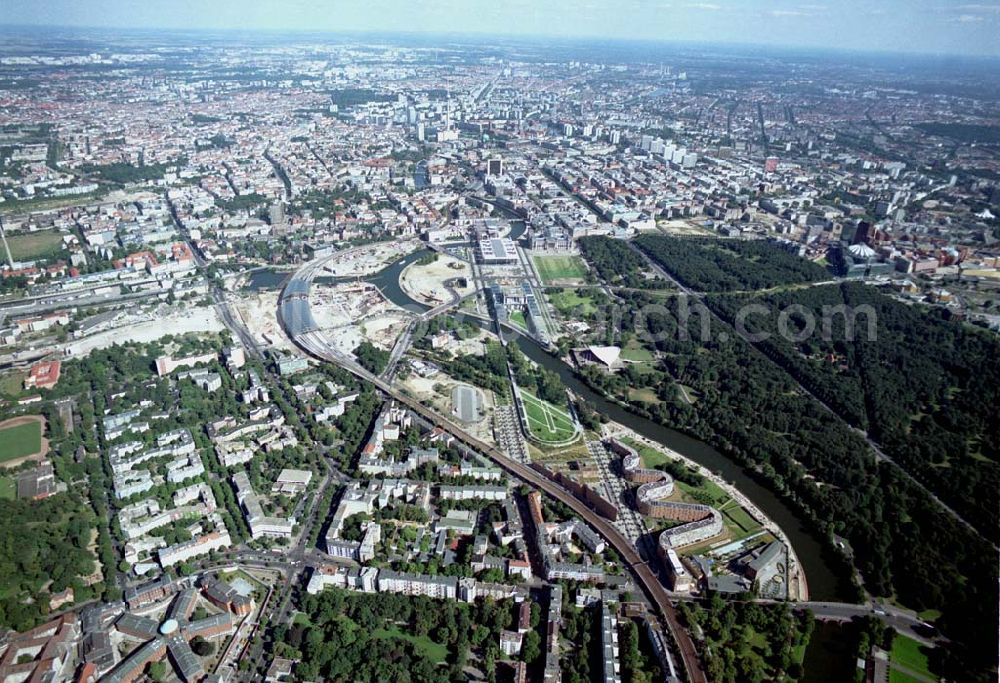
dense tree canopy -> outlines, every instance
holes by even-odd
[[[823,280],[830,276],[824,268],[766,241],[721,240],[712,238],[682,238],[644,233],[636,238],[635,243],[682,283],[698,291],[730,291],[763,289],[779,285]]]
[[[968,663],[964,675],[969,678],[973,660],[985,669],[997,647],[994,641],[984,642],[982,632],[971,624],[996,621],[996,570],[991,547],[939,507],[891,465],[877,462],[862,437],[797,389],[790,376],[705,312],[693,314],[693,321],[704,315],[709,335],[680,335],[676,300],[667,302],[664,315],[634,316],[634,312],[656,300],[643,292],[622,292],[625,328],[637,325],[647,328],[662,359],[659,366],[667,380],[650,386],[660,400],[654,403],[630,401],[635,411],[701,438],[764,478],[821,530],[847,538],[867,590],[877,595],[893,596],[911,608],[943,610],[941,626],[956,642],[953,652]],[[589,369],[582,374],[593,387],[629,403],[629,390],[638,381]],[[699,398],[693,405],[680,399],[674,384],[689,386]]]
[[[359,364],[373,374],[381,374],[387,367],[390,357],[389,352],[376,346],[365,340],[353,351],[357,359]]]
[[[854,425],[866,430],[893,458],[995,542],[1000,534],[1000,422],[995,417],[1000,400],[1000,338],[987,331],[946,320],[935,310],[903,304],[868,286],[852,283],[781,293],[758,299],[743,297],[716,297],[709,303],[727,319],[733,319],[741,306],[749,302],[762,303],[775,313],[799,305],[799,312],[789,317],[788,328],[794,335],[804,331],[810,319],[815,321],[816,331],[797,342],[779,333],[778,314],[748,317],[747,329],[771,335],[759,346],[829,406]],[[829,334],[822,332],[826,320]]]
[[[648,266],[642,256],[636,252],[624,241],[603,236],[589,236],[579,240],[578,244],[587,261],[592,265],[602,280],[611,285],[638,288],[652,288],[667,287],[668,282],[648,275]]]
[[[473,604],[391,594],[361,594],[336,590],[327,590],[318,595],[303,597],[302,609],[309,618],[308,625],[279,626],[274,635],[278,654],[302,659],[295,672],[297,680],[368,681],[374,683],[384,681],[441,682],[465,679],[462,670],[471,649],[476,648],[482,657],[489,675],[490,664],[500,656],[498,643],[501,630],[509,627],[513,620],[512,601],[481,600]],[[438,651],[444,654],[444,661],[435,661],[431,654]]]
[[[754,603],[727,603],[716,594],[703,606],[681,603],[680,613],[689,626],[693,628],[705,662],[707,676],[712,683],[724,683],[796,680],[802,675],[801,653],[808,644],[814,624],[812,614],[809,610],[793,616],[787,605],[762,605]]]
[[[76,494],[61,493],[39,501],[0,499],[0,576],[4,576],[0,599],[0,625],[21,630],[30,628],[43,618],[48,606],[46,596],[77,584],[79,579],[93,573],[96,566],[93,553],[87,550],[94,525],[94,514]]]

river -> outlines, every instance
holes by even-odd
[[[827,548],[790,507],[738,465],[704,442],[636,414],[597,393],[579,379],[569,365],[540,346],[530,337],[518,334],[516,342],[525,355],[540,365],[558,374],[567,388],[587,401],[608,418],[622,424],[719,474],[743,493],[786,533],[805,571],[811,601],[850,601],[852,596],[848,577],[839,577],[831,568],[826,556]],[[394,303],[409,310],[421,312],[429,308],[406,295],[399,286],[398,276],[406,266],[427,252],[423,250],[409,255],[366,280],[377,285],[385,296]]]
[[[626,426],[638,433],[665,446],[719,474],[742,492],[785,532],[792,544],[806,574],[811,601],[849,601],[853,598],[848,577],[836,574],[832,568],[839,564],[827,556],[828,550],[821,540],[798,515],[794,510],[737,464],[704,442],[636,414],[597,393],[579,379],[569,365],[540,346],[532,338],[517,334],[516,342],[525,355],[544,367],[558,374],[568,389],[588,402],[610,419]],[[375,274],[362,279],[377,286],[388,299],[400,307],[419,313],[430,308],[410,298],[399,286],[399,276],[405,267],[429,253],[430,249],[420,249],[398,260]],[[253,272],[249,286],[254,289],[279,287],[289,273],[267,269]],[[511,236],[518,237],[525,232],[524,222],[517,221]],[[317,278],[316,282],[353,281],[357,278]]]
[[[252,271],[249,275],[246,286],[252,291],[256,292],[261,290],[278,289],[282,287],[285,281],[292,273],[292,271],[282,270],[278,270],[271,268],[263,268]]]

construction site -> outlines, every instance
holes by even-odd
[[[414,315],[399,308],[386,299],[374,284],[363,282],[321,285],[315,282],[310,294],[310,304],[315,320],[333,346],[345,354],[350,354],[360,344],[366,340],[379,347],[388,350],[392,347]]]

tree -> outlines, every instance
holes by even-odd
[[[522,645],[521,657],[523,661],[530,664],[536,660],[541,655],[541,638],[537,631],[531,630],[525,634]]]
[[[152,680],[158,682],[164,680],[167,672],[166,667],[166,663],[163,661],[157,661],[150,664],[147,669],[147,673]]]
[[[212,655],[215,650],[215,645],[209,641],[200,636],[196,636],[190,643],[192,650],[198,655],[204,657]]]

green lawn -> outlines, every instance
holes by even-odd
[[[724,516],[730,520],[742,530],[748,534],[760,529],[760,525],[752,518],[748,512],[741,507],[733,506],[723,511]]]
[[[923,681],[895,669],[890,669],[889,676],[889,683],[923,683]]]
[[[654,355],[637,341],[632,339],[622,348],[620,356],[623,361],[640,362],[649,362],[654,360]]]
[[[592,314],[597,310],[593,300],[585,294],[581,294],[580,290],[568,289],[562,289],[557,292],[548,295],[551,302],[561,314],[566,315],[574,314],[579,309],[579,314],[587,316]]]
[[[669,461],[670,457],[656,449],[642,445],[632,439],[624,438],[623,441],[634,449],[639,453],[641,462],[644,468],[653,469]]]
[[[629,400],[647,403],[659,403],[660,401],[658,396],[654,390],[649,388],[644,388],[640,389],[629,389]]]
[[[525,330],[527,330],[527,323],[525,315],[522,311],[513,311],[508,315],[509,320],[512,324]]]
[[[572,438],[575,432],[575,425],[570,415],[565,411],[547,402],[543,401],[525,390],[521,390],[521,395],[527,417],[528,427],[534,437],[543,443],[558,443],[566,441]]]
[[[16,498],[16,480],[12,477],[6,476],[4,477],[0,477],[0,499],[12,500]]]
[[[699,486],[693,487],[683,482],[679,481],[675,483],[676,487],[698,502],[712,505],[716,507],[721,507],[731,499],[726,492],[721,489],[718,485],[705,478]]]
[[[28,261],[55,255],[61,250],[62,233],[51,230],[30,233],[8,234],[7,239],[14,261]]]
[[[581,258],[577,256],[567,255],[537,255],[533,257],[536,268],[544,284],[548,284],[558,280],[575,279],[583,279],[586,275],[586,269]]]
[[[414,644],[417,649],[422,651],[428,658],[435,662],[441,662],[446,661],[448,654],[448,647],[432,640],[427,636],[417,636],[403,632],[396,627],[391,629],[378,629],[373,632],[373,637],[377,638],[406,640]]]
[[[6,461],[34,454],[41,450],[41,425],[36,422],[4,428],[0,433],[0,462]]]
[[[931,677],[935,678],[929,671],[928,658],[925,652],[926,648],[918,641],[898,633],[894,638],[891,653],[891,661],[898,663],[917,673],[924,673]]]
[[[12,397],[17,397],[22,393],[24,378],[27,376],[25,372],[15,370],[0,376],[0,394]]]

